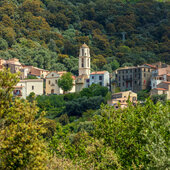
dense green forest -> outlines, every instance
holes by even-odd
[[[85,170],[108,169],[122,170],[125,169],[144,169],[169,170],[169,125],[170,101],[162,102],[157,101],[155,104],[148,98],[144,105],[138,104],[134,106],[129,102],[129,106],[124,109],[118,109],[104,104],[108,93],[107,88],[101,87],[97,85],[86,89],[77,94],[67,94],[60,96],[55,95],[49,96],[39,96],[37,99],[32,93],[27,100],[12,97],[11,92],[19,80],[18,74],[13,74],[8,70],[0,71],[0,169],[4,170],[11,169],[40,169],[44,170],[47,169],[51,170],[58,169],[75,169]],[[54,115],[54,112],[61,114],[50,119],[49,115]],[[64,109],[62,103],[64,103]],[[57,110],[57,108],[63,111]]]
[[[150,63],[160,61],[170,63],[170,53],[169,49],[170,43],[169,39],[170,35],[170,2],[164,2],[153,0],[68,0],[0,0],[0,57],[6,59],[14,57],[19,58],[21,62],[27,65],[32,65],[51,70],[66,70],[71,72],[76,75],[78,72],[78,58],[79,48],[82,43],[87,43],[91,49],[92,65],[92,70],[99,70],[104,69],[110,72],[123,65],[135,65],[142,64],[146,62]]]

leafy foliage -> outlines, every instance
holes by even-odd
[[[63,90],[63,94],[64,93],[71,90],[73,86],[73,79],[71,73],[67,72],[69,73],[64,73],[58,81],[58,86]]]
[[[45,169],[48,159],[48,153],[46,148],[47,146],[42,138],[41,134],[45,132],[43,125],[46,120],[42,117],[36,118],[37,113],[38,109],[35,102],[30,103],[27,101],[16,99],[12,100],[12,94],[13,87],[18,81],[18,74],[13,74],[8,70],[3,70],[5,71],[0,71],[0,75],[1,79],[0,84],[0,99],[1,97],[0,104],[1,119],[0,124],[0,165],[1,169],[34,169],[36,168],[41,169]],[[43,116],[43,111],[42,114]]]
[[[16,57],[20,59],[24,64],[37,66],[41,68],[60,71],[65,70],[74,74],[78,75],[78,50],[80,46],[84,42],[88,44],[91,50],[92,66],[96,70],[103,70],[105,69],[111,72],[120,66],[129,64],[136,65],[146,63],[146,62],[151,63],[160,60],[164,62],[170,63],[169,56],[169,10],[170,6],[168,1],[163,2],[154,0],[147,1],[143,0],[142,1],[134,0],[129,1],[121,0],[108,0],[104,1],[98,0],[91,1],[67,0],[63,1],[59,0],[9,0],[2,0],[0,4],[0,56],[5,59]],[[125,41],[122,40],[122,35],[125,31]]]

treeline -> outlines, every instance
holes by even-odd
[[[133,0],[129,1],[119,0],[104,0],[106,1],[97,0],[93,1],[89,0],[84,1],[76,0],[10,0],[1,0],[0,5],[0,57],[5,59],[13,57],[19,58],[24,63],[28,65],[32,65],[51,70],[66,70],[76,74],[78,69],[78,54],[80,45],[84,42],[88,44],[91,50],[92,62],[92,70],[99,70],[104,69],[110,72],[123,65],[133,65],[142,64],[146,62],[151,63],[160,60],[164,62],[170,63],[169,48],[169,39],[170,33],[169,28],[170,6],[170,2],[160,2],[152,0]],[[121,40],[125,34],[125,41]]]
[[[69,122],[69,118],[71,120],[77,119],[82,116],[82,113],[85,112],[90,109],[95,110],[99,109],[102,103],[106,104],[107,102],[108,97],[110,96],[110,92],[108,92],[108,88],[107,87],[103,87],[97,84],[93,84],[88,88],[84,88],[81,92],[77,93],[73,93],[62,95],[39,96],[36,98],[37,104],[37,105],[40,109],[40,113],[41,112],[45,110],[47,112],[46,117],[53,119],[57,119],[58,118],[62,120],[64,122]],[[33,98],[32,95],[31,95],[26,98],[31,102]],[[67,118],[66,119],[66,120],[63,119]]]

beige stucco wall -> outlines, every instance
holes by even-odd
[[[57,83],[59,78],[60,77],[54,77],[52,78],[46,78],[46,94],[48,95],[49,94],[53,94],[51,93],[52,89],[54,90],[54,94],[60,95],[58,94],[63,94],[63,90],[60,88],[59,88]],[[73,86],[71,90],[68,92],[66,93],[74,93],[75,91],[75,79],[73,82]],[[49,83],[50,81],[50,85]]]
[[[28,80],[22,80],[16,85],[19,86],[24,86],[25,88],[25,94],[23,94],[23,98],[25,98],[32,92],[34,92],[36,96],[37,95],[42,95],[43,93],[43,80],[41,79],[36,79],[38,80],[34,79],[30,79]]]

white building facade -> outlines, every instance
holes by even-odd
[[[31,92],[35,93],[36,97],[38,95],[43,95],[43,80],[41,79],[29,79],[27,80],[20,80],[18,84],[15,86],[14,93],[13,91],[14,96],[18,96],[22,98],[26,99],[27,95],[28,97]]]

